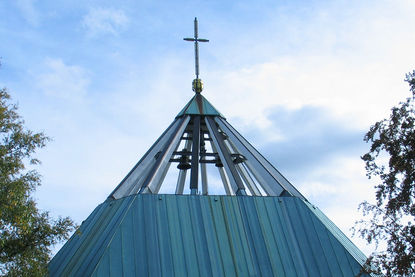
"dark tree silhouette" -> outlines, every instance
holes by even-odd
[[[375,186],[376,192],[376,204],[365,202],[361,203],[360,208],[365,216],[370,216],[370,220],[362,220],[357,223],[358,234],[369,243],[385,245],[385,250],[382,246],[367,259],[366,270],[372,272],[382,273],[388,276],[415,276],[415,162],[415,71],[407,74],[405,81],[409,83],[411,96],[397,106],[392,108],[389,118],[375,123],[364,137],[364,141],[371,144],[370,151],[362,156],[366,169],[368,178],[376,177],[380,179],[380,183]]]
[[[10,97],[6,89],[0,89],[0,96],[0,276],[47,276],[47,264],[50,259],[51,252],[50,247],[57,242],[67,238],[74,227],[72,220],[68,218],[51,219],[47,212],[42,212],[38,209],[35,200],[30,196],[41,183],[40,176],[36,170],[27,170],[27,164],[39,164],[38,160],[32,157],[36,149],[44,147],[49,138],[42,133],[36,133],[25,129],[24,122],[18,114],[16,105],[10,103]]]

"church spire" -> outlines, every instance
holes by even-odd
[[[201,80],[202,79],[199,79],[199,42],[209,42],[209,40],[207,39],[202,39],[198,37],[198,22],[196,17],[195,16],[194,23],[194,37],[192,38],[184,38],[185,41],[190,41],[194,42],[195,56],[195,71],[196,79],[193,80],[192,85],[193,89],[196,93],[200,93],[203,89],[203,84]]]

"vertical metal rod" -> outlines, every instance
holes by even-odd
[[[200,116],[194,116],[193,119],[193,123],[192,144],[192,156],[191,163],[190,184],[190,188],[191,194],[197,194],[198,188],[198,177],[199,161],[200,139]]]
[[[206,165],[205,163],[201,163],[200,165],[202,186],[202,195],[208,195],[208,185],[207,174]],[[201,146],[201,153],[206,153],[206,147],[205,142],[206,144],[205,138],[203,133],[201,132],[200,142]]]
[[[195,68],[196,78],[199,78],[199,54],[198,37],[198,23],[197,18],[195,18],[194,23],[194,30],[195,48]]]
[[[179,172],[177,185],[176,187],[175,194],[183,194],[184,186],[185,181],[187,173],[187,170],[180,170]]]
[[[207,195],[208,193],[208,187],[207,176],[206,165],[207,164],[201,163],[201,171],[202,187],[202,193],[203,195]]]

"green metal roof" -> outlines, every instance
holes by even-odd
[[[281,197],[169,195],[136,194],[124,198],[106,201],[97,207],[93,212],[82,224],[79,229],[54,257],[49,266],[50,276],[354,276],[358,274],[366,258],[351,241],[318,209],[297,197]]]
[[[186,105],[180,112],[176,117],[180,117],[184,115],[202,115],[219,116],[223,118],[225,117],[218,111],[216,109],[206,98],[199,93],[196,93],[195,95]]]

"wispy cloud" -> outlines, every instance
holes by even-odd
[[[359,129],[345,121],[334,118],[329,110],[325,108],[309,106],[305,106],[301,108],[293,110],[281,107],[274,108],[268,118],[271,123],[268,129],[270,133],[275,133],[279,134],[279,139],[275,141],[258,138],[253,139],[258,142],[263,142],[262,150],[268,156],[273,158],[275,163],[279,164],[292,173],[303,175],[314,170],[331,158],[343,155],[356,155],[357,158],[365,145],[362,140],[364,131]]]
[[[100,35],[108,34],[115,35],[117,34],[127,26],[129,19],[126,15],[123,10],[112,9],[96,8],[91,8],[87,14],[83,17],[82,22],[83,27],[87,30],[87,34],[94,37]]]
[[[82,67],[75,65],[67,65],[60,59],[54,59],[48,58],[45,62],[43,71],[37,77],[37,87],[43,92],[48,95],[67,99],[78,100],[86,94],[89,82],[88,73]]]
[[[333,116],[346,117],[355,124],[366,128],[372,123],[382,118],[388,111],[392,103],[397,103],[409,95],[407,86],[403,81],[404,73],[410,71],[415,57],[410,47],[415,44],[415,36],[408,36],[410,26],[415,24],[413,15],[414,5],[400,1],[395,4],[380,1],[378,5],[356,2],[349,3],[339,1],[328,5],[319,3],[315,10],[306,5],[308,16],[304,18],[298,13],[283,13],[269,19],[265,27],[267,32],[258,32],[259,35],[270,34],[265,43],[244,33],[242,42],[217,52],[218,57],[228,68],[221,72],[217,70],[204,74],[211,78],[206,86],[214,103],[223,103],[227,110],[217,107],[230,116],[237,117],[247,125],[253,124],[266,128],[270,123],[264,114],[267,109],[279,105],[297,109],[303,106],[310,105],[324,106],[331,110]],[[230,92],[237,91],[237,97]]]

